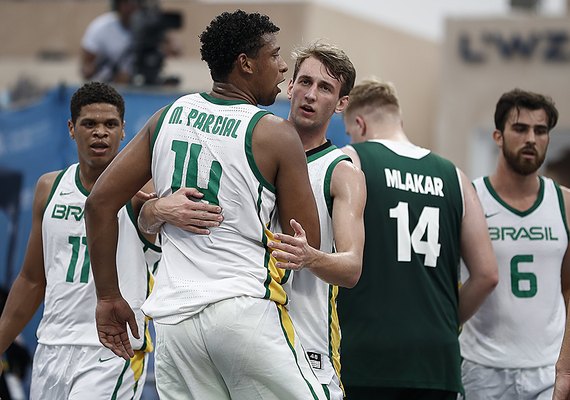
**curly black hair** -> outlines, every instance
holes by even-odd
[[[87,105],[98,103],[104,103],[114,105],[119,113],[121,120],[124,120],[125,106],[123,97],[111,86],[105,83],[97,82],[88,82],[79,88],[73,95],[70,104],[71,120],[74,125],[83,107]]]
[[[231,71],[239,54],[245,54],[249,57],[256,57],[260,49],[264,44],[262,38],[265,34],[278,32],[280,29],[265,15],[257,13],[247,13],[241,10],[237,10],[233,13],[225,12],[217,16],[200,35],[201,49],[201,58],[208,64],[212,80],[219,82],[224,82]]]

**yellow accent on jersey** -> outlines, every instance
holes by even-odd
[[[331,354],[330,354],[333,366],[338,378],[339,376],[340,386],[344,394],[344,389],[342,384],[341,375],[340,345],[341,339],[338,314],[336,304],[336,300],[338,293],[338,286],[332,285],[331,288],[331,294],[329,302],[331,312],[330,319],[330,348]]]
[[[276,304],[279,310],[279,314],[282,327],[286,335],[286,337],[290,344],[294,348],[295,346],[295,332],[292,321],[288,312],[286,308],[281,304]]]
[[[287,295],[281,284],[285,275],[287,271],[283,269],[275,267],[277,260],[271,255],[267,266],[271,279],[268,286],[269,292],[269,299],[274,301],[279,304],[287,304]],[[266,244],[270,241],[276,241],[272,232],[265,228]]]
[[[145,351],[136,350],[134,355],[130,360],[130,367],[133,372],[135,382],[138,382],[144,370],[145,352]]]

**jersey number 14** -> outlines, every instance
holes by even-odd
[[[398,258],[398,262],[410,262],[412,247],[416,254],[425,254],[424,265],[430,267],[436,267],[438,258],[440,254],[439,231],[439,209],[434,207],[425,206],[421,213],[416,226],[410,234],[409,217],[409,210],[408,203],[404,202],[399,202],[395,208],[390,209],[390,218],[397,219]],[[425,240],[422,239],[426,236]]]
[[[173,193],[180,188],[182,184],[183,171],[186,170],[185,183],[184,187],[194,188],[199,189],[205,196],[201,199],[211,204],[219,205],[218,195],[221,176],[222,176],[222,169],[221,164],[217,161],[212,161],[209,171],[209,178],[206,188],[198,188],[198,169],[199,165],[198,160],[202,149],[202,145],[195,143],[191,144],[189,158],[188,155],[188,143],[183,141],[173,140],[171,147],[172,151],[175,153],[174,168],[171,187]],[[187,163],[184,163],[188,157]]]

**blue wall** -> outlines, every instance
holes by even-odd
[[[69,117],[69,102],[76,87],[62,87],[51,90],[36,104],[17,110],[0,112],[0,180],[0,199],[0,285],[9,288],[20,269],[24,254],[31,225],[32,204],[36,180],[44,173],[61,169],[77,161],[75,142],[70,139],[67,128],[67,121]],[[152,93],[147,91],[122,91],[126,104],[126,138],[123,145],[132,138],[156,110],[174,101],[180,94],[171,92]],[[335,114],[329,128],[329,138],[339,147],[347,144],[349,139],[345,132],[342,118]],[[36,344],[35,333],[41,313],[41,309],[24,331],[24,339],[33,352]],[[279,101],[267,109],[286,119],[290,105],[287,101]],[[8,184],[10,178],[21,177],[21,186],[19,192],[14,184]],[[13,261],[9,264],[8,259],[10,245],[13,250]],[[11,226],[10,213],[14,214],[15,226]]]

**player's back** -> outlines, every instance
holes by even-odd
[[[272,299],[280,303],[286,303],[286,296],[279,283],[283,272],[275,269],[266,245],[269,233],[266,229],[275,206],[275,187],[264,179],[253,158],[252,143],[253,131],[258,121],[268,112],[243,101],[223,100],[201,93],[181,97],[164,112],[153,137],[152,158],[152,176],[159,197],[166,196],[181,187],[195,187],[204,193],[204,201],[220,205],[224,211],[224,223],[205,236],[193,234],[168,224],[163,227],[163,254],[154,292],[143,309],[161,323],[175,323],[197,313],[209,304],[225,299],[244,295]]]
[[[352,145],[358,154],[366,178],[368,198],[365,213],[365,231],[366,237],[362,275],[357,287],[339,292],[339,316],[343,329],[342,351],[343,361],[343,379],[348,386],[428,387],[445,390],[460,391],[458,335],[458,267],[460,251],[459,239],[463,209],[462,191],[457,169],[451,162],[414,145],[389,141],[369,141]],[[380,361],[373,364],[362,362],[368,357]],[[375,321],[373,326],[365,326],[364,321]]]

